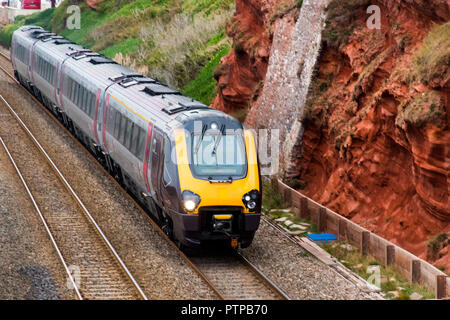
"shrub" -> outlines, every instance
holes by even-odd
[[[420,49],[413,58],[413,68],[412,73],[409,78],[413,80],[417,80],[427,85],[434,80],[448,79],[450,75],[450,21],[442,25],[434,27],[427,35],[424,40]]]
[[[402,127],[407,123],[416,127],[420,127],[428,123],[432,123],[438,126],[446,126],[446,110],[445,101],[437,91],[431,90],[430,91],[417,95],[411,102],[407,102],[400,105],[396,120],[397,126]]]
[[[322,34],[323,39],[330,47],[338,48],[343,44],[345,44],[356,26],[356,21],[360,10],[367,7],[370,3],[370,0],[332,0],[326,9],[327,13],[327,17],[326,26]]]

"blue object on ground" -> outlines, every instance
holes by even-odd
[[[328,241],[333,240],[337,240],[337,237],[334,235],[330,233],[317,233],[315,234],[307,234],[307,237],[314,241],[325,241],[325,243],[326,245]]]

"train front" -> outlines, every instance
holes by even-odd
[[[174,223],[176,237],[185,245],[192,246],[214,241],[228,241],[234,249],[239,245],[244,248],[249,246],[260,223],[261,209],[261,185],[255,137],[251,131],[243,127],[239,121],[223,113],[216,111],[201,112],[201,116],[195,117],[184,123],[184,128],[175,131],[175,145],[182,205],[184,213],[177,216],[179,220]]]

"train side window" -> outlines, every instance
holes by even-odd
[[[92,119],[94,116],[95,110],[96,98],[95,94],[91,93],[90,92],[90,96],[89,111],[89,115]]]
[[[79,106],[81,105],[82,99],[82,95],[83,87],[79,84],[77,85],[78,87],[76,101],[76,105]]]
[[[73,85],[73,81],[69,76],[68,78],[66,88],[67,94],[66,92],[66,96],[69,100],[71,97],[72,89]]]
[[[73,103],[75,101],[76,87],[76,83],[72,78],[72,87],[70,99]]]
[[[43,68],[43,76],[46,81],[48,81],[48,63],[41,58],[43,63],[42,62]]]
[[[140,160],[143,160],[144,158],[145,151],[146,135],[146,131],[141,128],[139,128],[139,138],[137,148],[137,155]]]
[[[55,78],[55,71],[56,71],[54,66],[52,64],[51,71],[51,84],[54,84]]]
[[[84,112],[84,108],[83,99],[85,90],[84,87],[80,85],[79,95],[78,100],[78,105]]]
[[[89,117],[90,116],[91,104],[91,92],[89,90],[85,90],[87,91],[86,96],[86,113]]]
[[[119,140],[122,145],[124,144],[125,135],[126,127],[127,118],[126,117],[122,115],[121,120],[120,129],[120,133]]]
[[[76,98],[78,90],[78,85],[75,80],[74,82],[72,95],[73,97],[72,96],[72,101],[75,105],[76,101]]]
[[[37,57],[37,63],[35,64],[37,64],[36,68],[37,66],[36,70],[38,74],[42,76],[41,65],[41,61],[40,57]]]
[[[134,124],[133,131],[131,137],[131,142],[130,149],[131,153],[132,153],[137,156],[138,154],[137,145],[138,147],[139,136],[140,132],[140,128],[138,125]]]
[[[82,101],[84,89],[81,85],[78,85],[78,90],[77,103],[76,103],[78,107],[82,108]]]
[[[90,91],[87,92],[86,107],[86,112],[89,117],[91,114],[92,97],[92,95]]]
[[[43,60],[39,57],[38,56],[39,65],[39,69],[38,73],[40,74],[43,79],[44,77],[44,65]]]
[[[134,123],[130,120],[128,118],[127,123],[125,138],[124,146],[129,150],[130,150],[131,141],[131,137],[133,129]]]
[[[78,105],[78,98],[80,91],[80,87],[78,83],[76,83],[75,86],[74,102],[75,105]]]
[[[48,80],[48,65],[43,59],[43,70],[44,78],[47,82]]]
[[[87,101],[88,97],[88,93],[87,89],[83,87],[83,93],[82,108],[85,113],[88,113],[88,108],[87,110],[88,106]]]
[[[113,134],[116,139],[118,140],[120,130],[121,116],[120,112],[116,111],[118,110],[113,109],[115,113],[114,130]]]
[[[75,81],[73,81],[72,89],[72,93],[70,101],[71,100],[74,104],[75,100],[76,93],[77,87],[77,85]]]

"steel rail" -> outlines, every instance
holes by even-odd
[[[56,173],[58,177],[79,206],[89,221],[106,245],[135,288],[143,300],[148,300],[148,299],[143,291],[128,269],[127,267],[103,232],[86,207],[67,180],[53,161],[39,142],[19,116],[8,102],[4,98],[1,94],[0,98],[8,108],[10,112],[18,122],[37,147],[39,151],[43,154],[45,159]],[[1,69],[3,70],[9,75],[2,67]]]
[[[83,298],[74,279],[60,250],[53,235],[50,230],[46,220],[41,211],[22,174],[10,152],[1,136],[0,141],[10,160],[13,166],[21,181],[24,186],[29,197],[32,202],[35,209],[38,214],[51,241],[53,246],[55,249],[61,262],[62,263],[67,274],[74,288],[76,294],[79,300],[83,300]]]
[[[273,291],[279,295],[283,300],[291,300],[289,296],[278,286],[271,280],[266,276],[253,264],[246,258],[238,252],[236,252],[236,255],[239,260],[245,265],[259,278]]]

